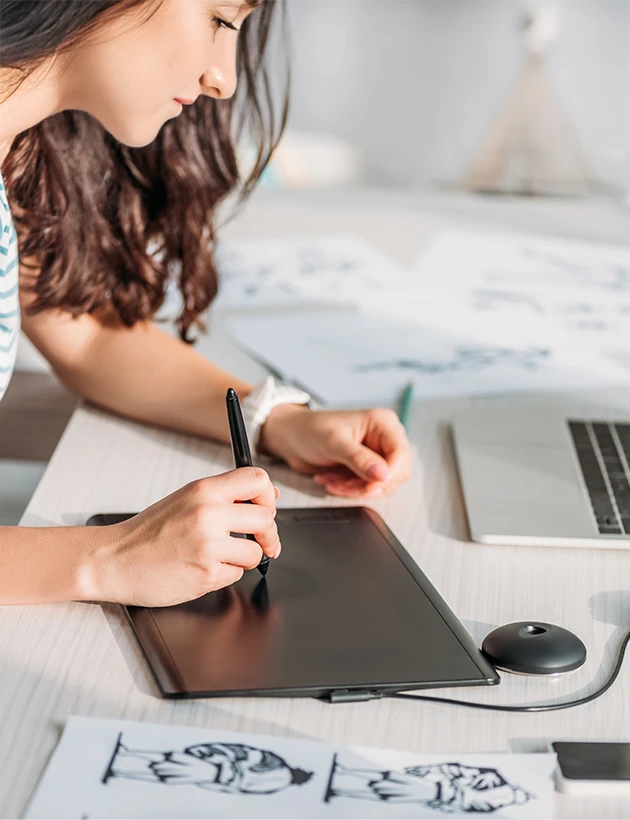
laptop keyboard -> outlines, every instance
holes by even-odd
[[[630,424],[584,421],[569,421],[569,428],[598,527],[600,533],[610,535],[630,535]]]

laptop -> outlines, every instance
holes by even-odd
[[[498,409],[490,407],[487,412],[474,408],[457,416],[452,423],[452,432],[472,541],[488,544],[535,545],[578,547],[630,548],[630,418],[614,420],[577,413],[566,413],[567,407],[536,408],[514,405]]]

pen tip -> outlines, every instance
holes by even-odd
[[[230,387],[231,388],[227,388],[226,399],[230,400],[234,400],[237,396],[237,395],[234,389]]]

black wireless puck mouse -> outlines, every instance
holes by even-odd
[[[508,624],[495,629],[484,638],[481,651],[496,668],[503,671],[534,675],[559,675],[575,670],[584,664],[587,652],[584,644],[575,634],[561,627],[549,623],[524,621]]]

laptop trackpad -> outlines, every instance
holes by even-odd
[[[459,442],[457,451],[472,537],[476,540],[501,540],[505,543],[518,542],[519,537],[563,538],[589,538],[598,536],[588,497],[579,479],[577,467],[567,446],[499,445]]]

